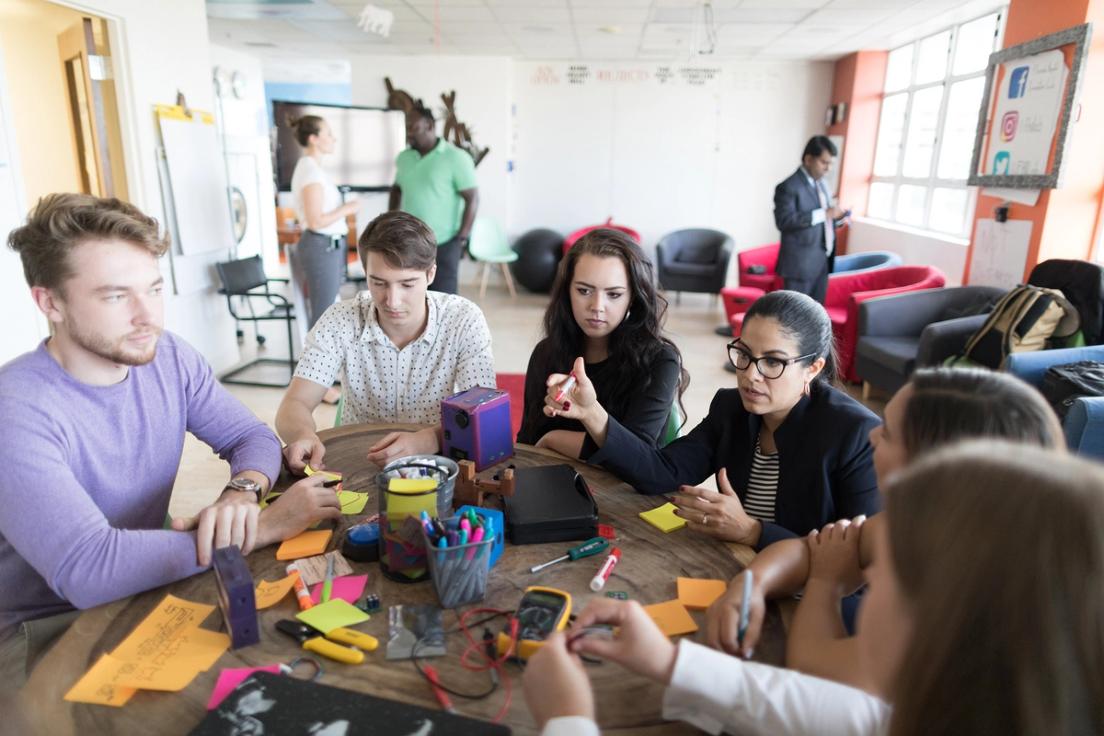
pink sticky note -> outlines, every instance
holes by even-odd
[[[229,695],[232,690],[252,673],[261,671],[279,674],[281,665],[270,665],[262,667],[242,668],[227,668],[222,670],[214,687],[207,705],[207,710],[214,710]]]
[[[341,599],[354,605],[362,594],[367,584],[368,574],[335,577],[332,582],[331,599]],[[312,600],[317,606],[321,601],[321,596],[324,582],[316,584],[311,591]]]

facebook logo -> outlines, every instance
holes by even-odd
[[[1023,97],[1026,91],[1029,68],[1028,66],[1021,66],[1013,69],[1010,76],[1008,98],[1013,99]]]

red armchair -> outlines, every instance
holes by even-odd
[[[566,237],[563,244],[563,254],[566,255],[573,245],[586,234],[595,230],[605,228],[617,230],[626,234],[637,243],[642,243],[641,237],[638,231],[627,226],[614,223],[611,216],[606,222],[602,224],[585,227],[573,232]]]
[[[902,266],[877,270],[834,274],[829,279],[825,307],[831,319],[836,340],[839,361],[838,370],[841,378],[851,382],[860,381],[854,370],[854,357],[857,340],[859,304],[868,299],[919,290],[943,287],[945,283],[945,276],[938,268],[927,266]]]
[[[737,252],[738,270],[738,282],[741,287],[752,287],[761,289],[766,292],[782,289],[782,279],[776,272],[780,242],[770,244]],[[760,274],[753,274],[748,270],[753,266],[761,266],[765,267],[765,272]]]

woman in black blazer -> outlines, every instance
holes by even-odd
[[[803,535],[835,520],[873,514],[880,509],[869,434],[880,422],[876,415],[834,385],[833,342],[830,319],[822,306],[807,296],[791,291],[776,291],[757,299],[746,315],[741,336],[728,345],[729,356],[738,370],[739,389],[722,389],[715,395],[706,418],[685,436],[658,450],[625,428],[598,403],[591,382],[577,371],[577,384],[565,402],[553,400],[565,375],[551,375],[545,410],[548,415],[578,419],[599,448],[583,460],[602,465],[646,495],[679,491],[673,501],[692,529],[759,549],[779,539]],[[719,491],[694,487],[716,472]]]

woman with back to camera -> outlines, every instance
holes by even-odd
[[[759,298],[747,312],[741,336],[728,345],[729,357],[738,372],[738,389],[722,389],[714,396],[707,416],[693,431],[658,450],[627,429],[601,404],[585,371],[576,365],[577,384],[563,400],[557,400],[558,387],[568,376],[559,373],[549,377],[544,413],[579,420],[599,450],[583,454],[582,459],[603,466],[644,494],[678,493],[673,501],[692,530],[759,549],[779,539],[803,535],[839,518],[873,514],[880,507],[868,435],[879,418],[834,384],[833,333],[825,308],[807,296],[793,291],[777,291]],[[694,487],[716,472],[719,491]]]
[[[573,458],[598,450],[577,420],[544,414],[547,376],[581,366],[595,388],[599,400],[626,428],[653,446],[660,442],[690,379],[677,348],[662,332],[667,303],[654,286],[652,266],[638,245],[621,231],[600,229],[587,234],[574,245],[561,262],[543,322],[545,336],[532,351],[526,375],[524,414],[517,441],[551,449]]]

